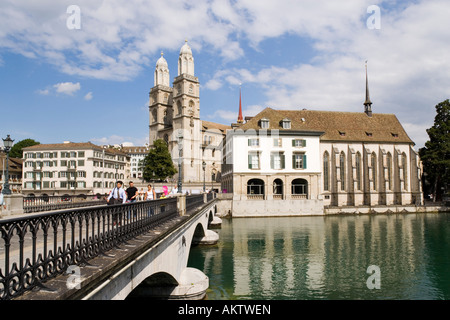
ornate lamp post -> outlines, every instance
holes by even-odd
[[[11,191],[9,187],[9,153],[13,144],[14,140],[11,139],[9,134],[8,134],[6,139],[2,139],[4,143],[4,149],[6,153],[6,170],[5,181],[4,186],[2,192],[4,194],[11,194]]]
[[[203,179],[204,177],[203,182],[203,192],[205,192],[206,191],[205,186],[205,175],[206,163],[204,160],[202,163],[202,167],[204,175],[202,176],[204,176]]]
[[[178,131],[178,135],[177,137],[178,143],[179,159],[178,163],[179,169],[178,179],[178,183],[177,190],[178,188],[178,193],[182,193],[182,154],[183,144],[182,146],[183,139],[182,130]]]

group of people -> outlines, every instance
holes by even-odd
[[[129,187],[124,190],[122,181],[117,181],[116,187],[112,189],[107,198],[107,204],[116,203],[123,203],[140,201],[155,200],[157,199],[157,195],[154,189],[151,184],[148,184],[146,192],[141,187],[141,192],[137,189],[132,181],[129,182]],[[163,191],[159,198],[166,198],[169,194],[168,187],[163,185]],[[174,188],[171,193],[176,193],[176,188]]]

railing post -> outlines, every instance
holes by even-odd
[[[207,196],[208,194],[207,193],[203,193],[203,202],[206,203],[208,202]]]
[[[179,216],[183,216],[186,215],[186,196],[185,194],[181,194],[177,196],[177,207]]]
[[[4,195],[4,199],[6,206],[6,210],[2,210],[2,215],[8,216],[15,215],[23,214],[24,213],[23,206],[23,194],[16,194],[15,193],[8,195]]]

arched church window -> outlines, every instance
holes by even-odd
[[[324,185],[324,191],[329,191],[329,156],[328,152],[325,152],[323,158],[323,163]]]
[[[373,188],[375,190],[377,190],[377,168],[376,163],[377,165],[376,158],[376,154],[373,152],[371,156],[371,164],[372,170]]]
[[[345,172],[345,156],[344,152],[341,152],[340,157],[340,171],[341,189],[343,191],[345,191],[345,181],[346,177]]]
[[[361,190],[361,155],[358,151],[356,154],[356,179],[357,185],[356,183],[357,189],[357,190]]]
[[[180,101],[177,102],[177,107],[178,115],[181,115],[182,113],[182,106]]]
[[[167,146],[169,143],[169,139],[168,134],[165,134],[163,138]]]

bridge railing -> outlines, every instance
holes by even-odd
[[[89,195],[81,195],[77,196],[69,195],[63,195],[57,196],[49,195],[34,196],[27,196],[23,198],[23,213],[31,213],[47,211],[58,210],[62,210],[71,208],[75,208],[100,205],[106,203],[105,196]]]
[[[107,206],[100,206],[39,214],[24,218],[0,219],[0,232],[3,243],[0,247],[0,300],[13,298],[39,285],[49,279],[65,272],[69,266],[78,265],[113,248],[130,239],[144,233],[167,220],[178,216],[177,205],[177,197],[157,200]]]

